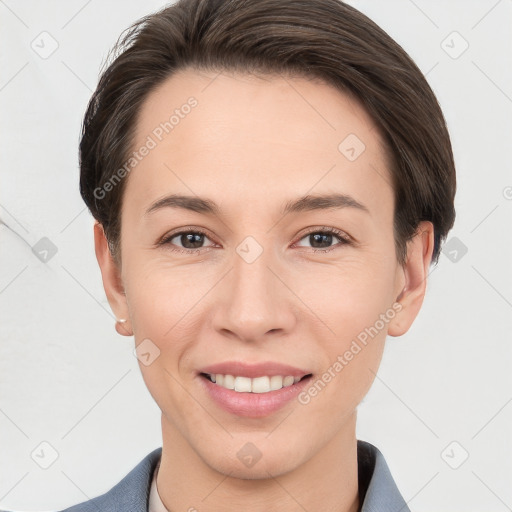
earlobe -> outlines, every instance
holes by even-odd
[[[112,256],[104,231],[103,227],[99,222],[95,222],[94,227],[94,237],[96,257],[101,271],[103,284],[106,295],[111,308],[116,316],[116,322],[115,327],[117,332],[122,335],[129,336],[133,335],[129,322],[128,308],[120,271]]]
[[[400,336],[404,334],[408,331],[419,312],[425,295],[426,289],[427,278],[432,257],[434,242],[434,231],[433,224],[429,221],[422,221],[419,225],[415,235],[407,244],[407,260],[402,269],[405,279],[405,283],[402,290],[396,299],[401,306],[400,311],[389,324],[388,333],[391,336]]]
[[[128,325],[128,320],[126,319],[116,319],[115,327],[118,334],[126,336],[132,336],[133,332]]]

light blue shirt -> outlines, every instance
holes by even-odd
[[[360,512],[410,512],[393,479],[383,455],[376,447],[368,442],[357,440],[358,464],[358,477],[359,493],[362,504]],[[162,448],[160,447],[150,453],[117,484],[105,494],[63,510],[60,512],[149,512],[149,499],[154,472],[160,460]]]

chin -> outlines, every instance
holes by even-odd
[[[251,480],[266,479],[285,474],[295,469],[300,463],[297,457],[297,447],[294,448],[293,455],[289,453],[290,447],[279,451],[278,447],[270,446],[268,442],[266,447],[259,450],[256,446],[257,442],[253,444],[251,441],[244,441],[239,448],[239,442],[234,443],[236,446],[222,450],[223,454],[217,453],[209,453],[210,457],[203,459],[211,468],[220,473],[235,478],[246,480]]]

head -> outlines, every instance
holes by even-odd
[[[362,13],[338,0],[184,0],[136,22],[118,42],[113,60],[103,73],[87,109],[80,146],[81,194],[95,218],[95,245],[107,296],[116,317],[128,319],[118,332],[135,336],[136,345],[147,343],[158,357],[140,367],[147,386],[161,409],[166,428],[210,468],[253,478],[290,470],[313,457],[354,424],[356,407],[369,389],[379,365],[387,335],[400,336],[410,328],[422,305],[429,267],[438,260],[441,245],[454,222],[455,171],[449,136],[440,107],[424,76],[402,48]],[[274,361],[305,369],[316,387],[274,414],[258,418],[240,417],[219,408],[204,392],[202,368],[229,360],[251,363]],[[263,454],[261,465],[245,468],[235,455],[250,440]]]

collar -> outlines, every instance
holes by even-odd
[[[358,476],[360,500],[362,504],[361,512],[411,512],[398,489],[383,455],[374,445],[364,441],[358,440],[357,445],[358,469]]]

